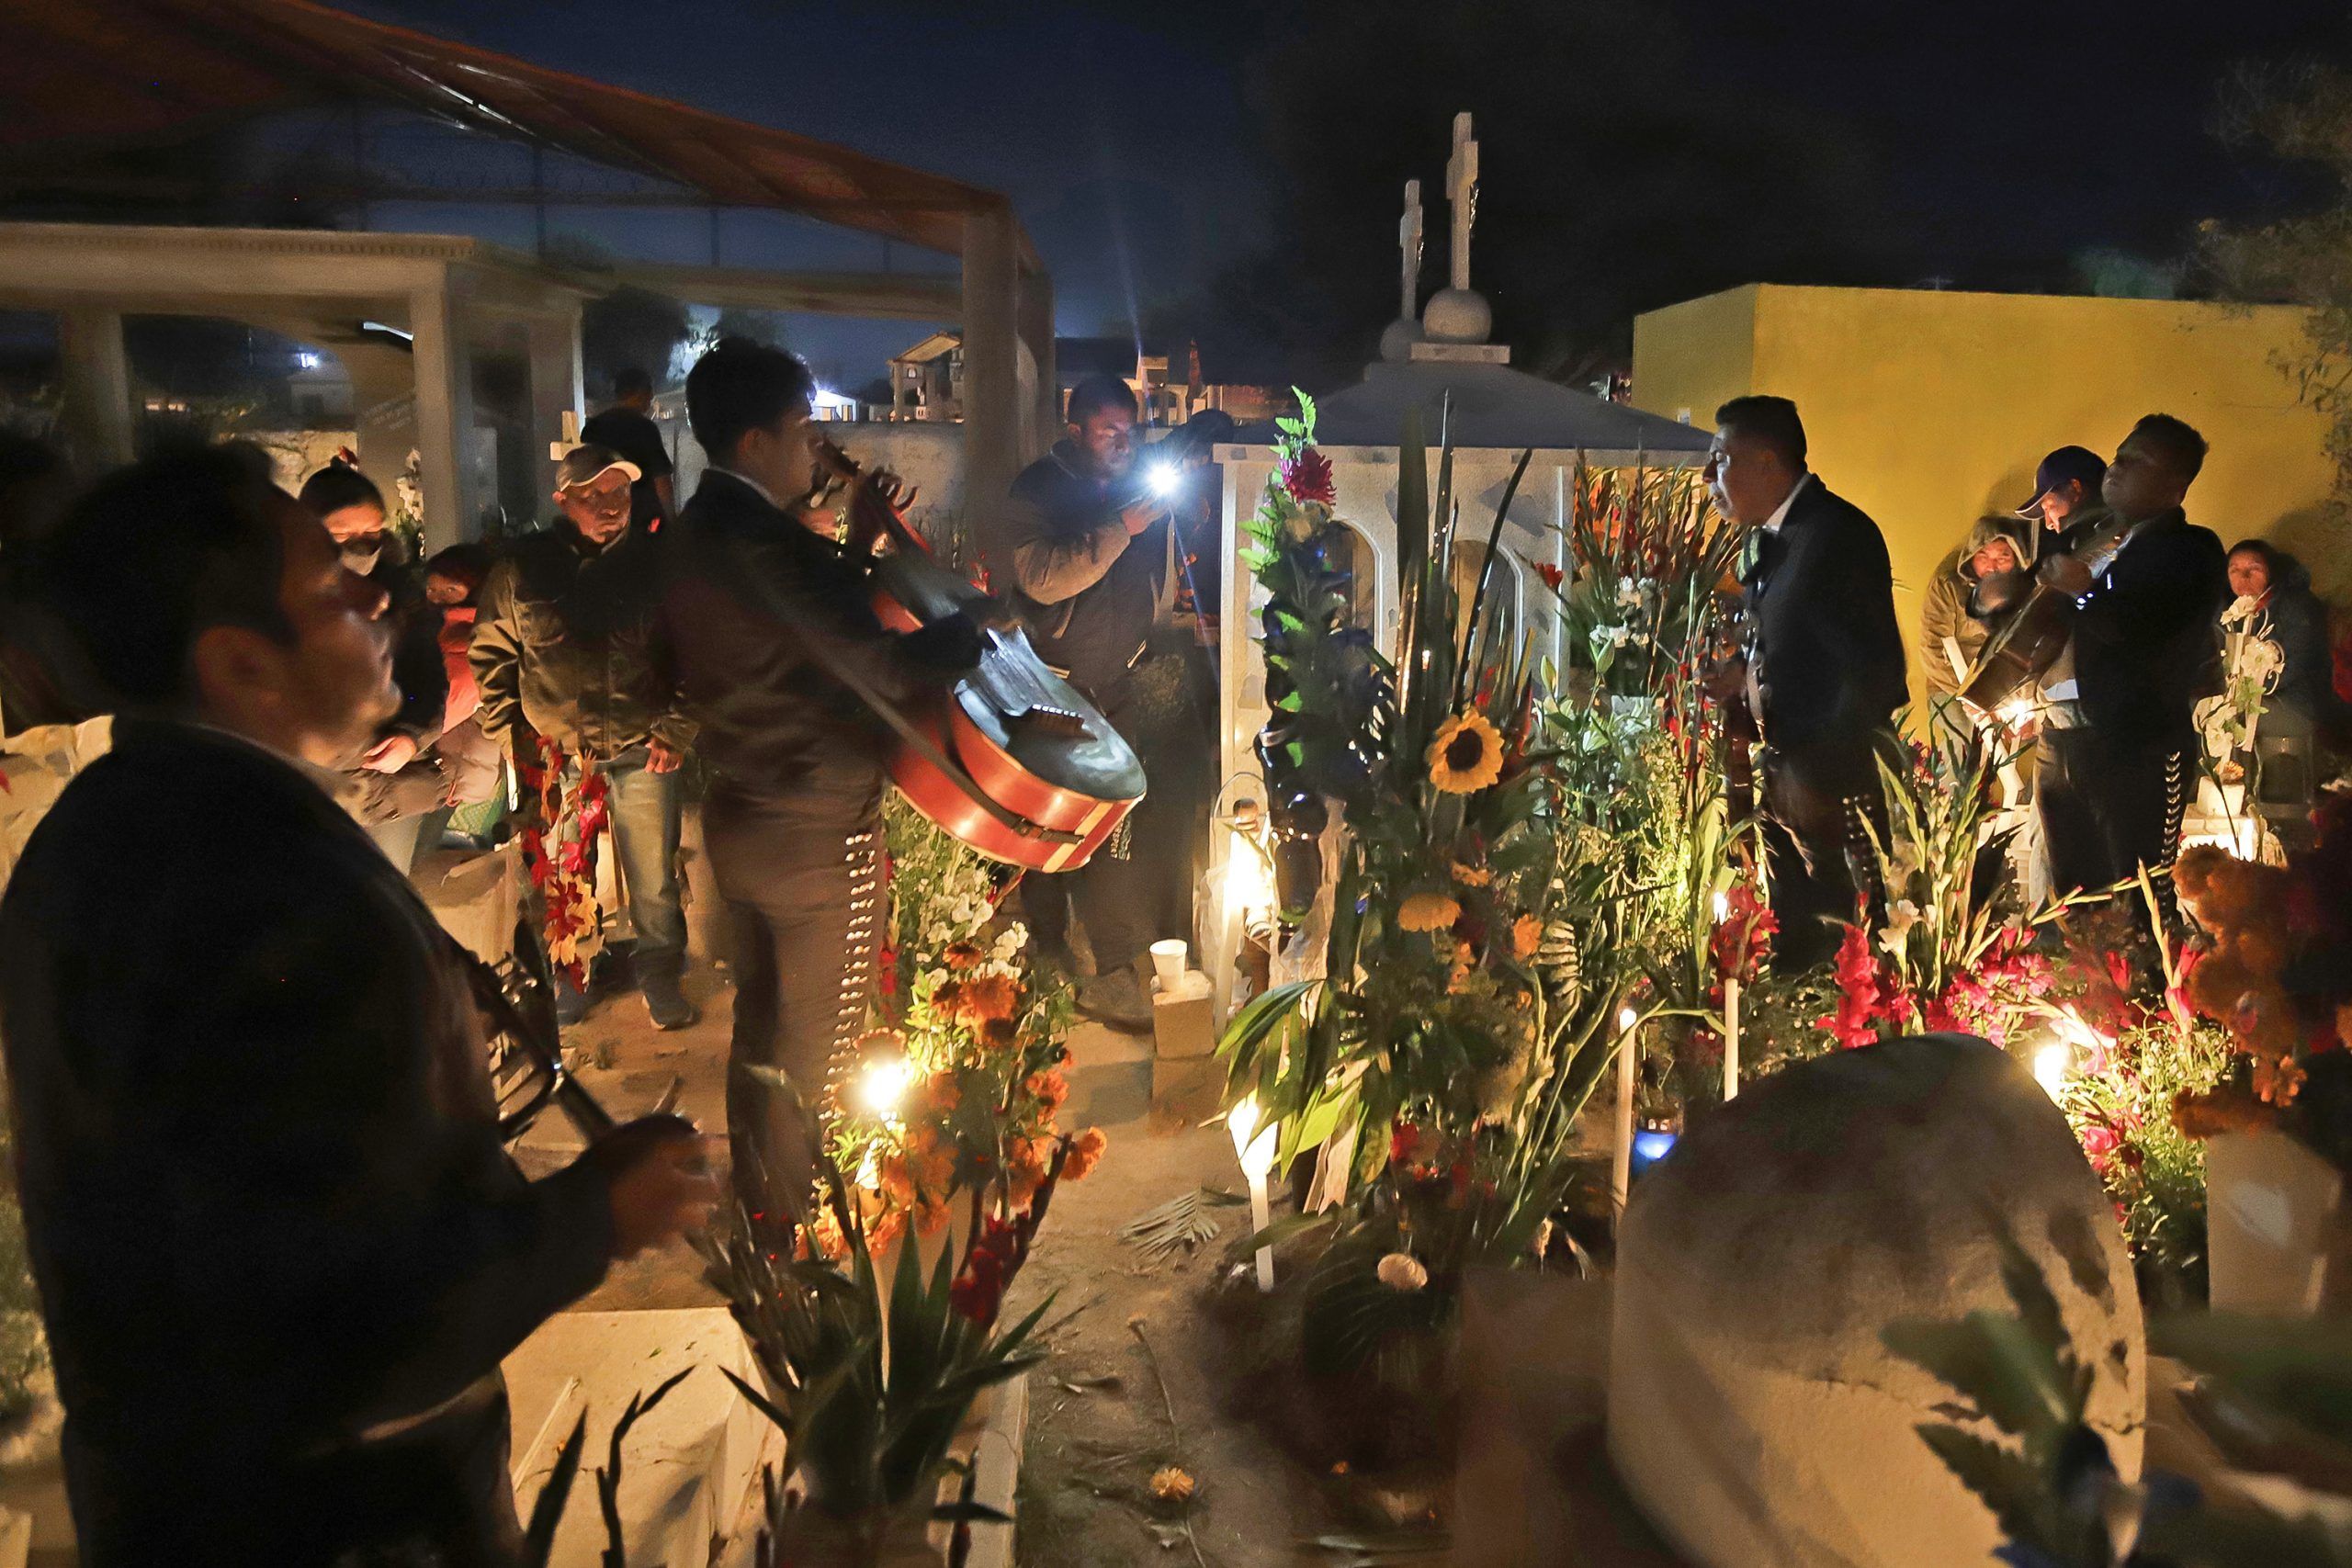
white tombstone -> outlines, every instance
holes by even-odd
[[[1692,1123],[1672,1153],[1635,1185],[1614,1275],[1608,1445],[1621,1480],[1653,1525],[1698,1568],[1981,1568],[2003,1538],[1996,1520],[1917,1435],[1918,1425],[1956,1420],[1952,1389],[1883,1347],[1882,1331],[1899,1320],[1954,1321],[1973,1311],[2015,1312],[2001,1279],[1999,1233],[2005,1229],[2041,1269],[2078,1357],[2094,1371],[2087,1417],[2127,1481],[2140,1472],[2145,1400],[2143,1327],[2132,1265],[2110,1204],[2058,1110],[2028,1073],[1995,1047],[1968,1035],[1929,1035],[1823,1056],[1762,1080]]]

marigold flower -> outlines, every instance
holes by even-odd
[[[1430,890],[1411,894],[1404,901],[1397,913],[1398,927],[1405,931],[1436,931],[1448,930],[1460,919],[1461,909],[1457,901],[1448,895]]]
[[[972,969],[982,960],[982,952],[977,945],[967,942],[957,942],[945,948],[941,955],[943,963],[947,969],[959,972]]]
[[[1050,1120],[1068,1100],[1069,1087],[1065,1075],[1057,1069],[1030,1075],[1023,1084],[1024,1091],[1039,1102],[1044,1115]]]
[[[1424,757],[1433,784],[1443,793],[1471,794],[1493,785],[1500,777],[1503,757],[1501,735],[1483,715],[1473,712],[1452,716],[1441,725]]]
[[[960,1104],[962,1093],[960,1079],[953,1070],[943,1069],[933,1074],[927,1081],[925,1094],[932,1107],[942,1113],[954,1111]]]
[[[1062,1170],[1063,1177],[1073,1181],[1083,1180],[1099,1162],[1107,1146],[1107,1136],[1098,1128],[1090,1128],[1072,1140]]]
[[[1514,920],[1511,930],[1511,944],[1513,955],[1521,962],[1532,960],[1539,951],[1543,933],[1543,923],[1533,913],[1522,913]]]
[[[1453,862],[1451,868],[1454,880],[1464,886],[1474,887],[1483,887],[1490,885],[1493,879],[1493,872],[1487,866]]]
[[[1021,987],[1012,976],[999,974],[970,974],[942,986],[934,998],[957,1024],[980,1032],[989,1023],[1011,1021],[1020,1003]]]
[[[1012,1021],[1008,1019],[992,1019],[979,1028],[978,1035],[981,1045],[991,1050],[1011,1050],[1018,1044],[1018,1033]]]
[[[1169,1466],[1156,1471],[1150,1480],[1150,1487],[1154,1496],[1162,1502],[1180,1503],[1189,1501],[1194,1495],[1197,1486],[1194,1479],[1182,1468]]]

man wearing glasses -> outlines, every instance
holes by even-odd
[[[605,780],[626,900],[636,938],[633,970],[652,1022],[663,1031],[685,1028],[697,1017],[679,987],[687,934],[676,873],[681,816],[678,771],[692,738],[665,650],[654,631],[656,536],[631,526],[631,495],[640,470],[605,447],[576,446],[560,463],[554,496],[561,514],[547,530],[522,536],[484,582],[469,656],[481,696],[478,722],[512,750],[530,745],[526,729],[560,749],[569,765],[601,773]],[[586,998],[567,988],[559,1010],[571,1022],[587,1011]]]

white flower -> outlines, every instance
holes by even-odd
[[[1921,919],[1921,914],[1917,905],[1908,898],[1894,901],[1889,908],[1887,923],[1879,933],[1879,942],[1891,956],[1900,959],[1904,952],[1910,929]]]
[[[1641,590],[1635,580],[1629,576],[1621,576],[1616,590],[1615,601],[1620,606],[1638,605],[1641,601]]]
[[[1398,1252],[1383,1256],[1376,1267],[1376,1277],[1383,1285],[1401,1292],[1418,1292],[1430,1282],[1426,1267],[1408,1253]]]
[[[1611,642],[1617,647],[1623,647],[1630,640],[1631,633],[1629,626],[1619,626],[1607,628]]]
[[[1029,934],[1024,925],[1014,923],[1000,932],[993,945],[993,956],[1001,961],[1010,961],[1028,943]]]
[[[2259,602],[2252,596],[2238,595],[2222,613],[2221,619],[2223,626],[2241,626],[2249,624],[2259,608]]]

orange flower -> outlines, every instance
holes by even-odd
[[[1065,1076],[1057,1070],[1031,1074],[1024,1083],[1024,1091],[1039,1101],[1044,1116],[1049,1119],[1056,1115],[1068,1099],[1069,1088]]]
[[[811,1227],[802,1232],[801,1244],[805,1247],[813,1233],[816,1251],[828,1262],[839,1261],[848,1256],[849,1245],[831,1203],[818,1207]]]
[[[933,1074],[927,1083],[926,1095],[933,1108],[941,1113],[953,1112],[961,1103],[961,1083],[954,1071],[944,1069]]]
[[[933,1129],[925,1125],[917,1129],[910,1138],[909,1163],[914,1186],[927,1198],[944,1195],[954,1185],[956,1159],[954,1148],[944,1145]]]
[[[978,1032],[989,1024],[1012,1019],[1020,1002],[1021,989],[1014,978],[1002,975],[976,975],[943,985],[936,996],[956,1022]]]
[[[1063,1169],[1063,1176],[1071,1181],[1083,1180],[1100,1160],[1107,1145],[1107,1136],[1098,1128],[1090,1128],[1072,1141]]]
[[[1420,891],[1408,896],[1397,910],[1398,928],[1408,932],[1439,931],[1450,929],[1461,917],[1461,908],[1457,901],[1444,894],[1430,891]]]
[[[1039,1138],[1014,1138],[1009,1148],[1007,1157],[1009,1170],[1016,1176],[1027,1176],[1033,1179],[1041,1179],[1046,1168],[1050,1151],[1049,1141]]]
[[[943,964],[951,971],[965,971],[975,967],[983,956],[981,950],[974,943],[960,942],[949,945],[942,954]]]
[[[1514,956],[1521,962],[1532,959],[1540,948],[1544,924],[1532,913],[1519,915],[1513,923],[1511,930],[1511,944]]]
[[[1000,1018],[989,1021],[978,1030],[981,1045],[991,1050],[1010,1050],[1018,1043],[1018,1034],[1011,1019]]]
[[[900,1237],[905,1230],[907,1216],[905,1209],[893,1207],[879,1215],[867,1226],[866,1235],[869,1249],[878,1252]]]
[[[1452,865],[1452,874],[1456,881],[1467,886],[1483,887],[1491,884],[1493,874],[1490,869],[1483,865],[1454,862]]]
[[[902,1206],[915,1201],[915,1188],[908,1159],[904,1154],[895,1151],[881,1157],[877,1165],[877,1190],[887,1201],[895,1206]]]
[[[944,1201],[927,1199],[917,1207],[914,1219],[917,1235],[924,1236],[935,1235],[947,1224],[950,1217],[950,1205]]]

